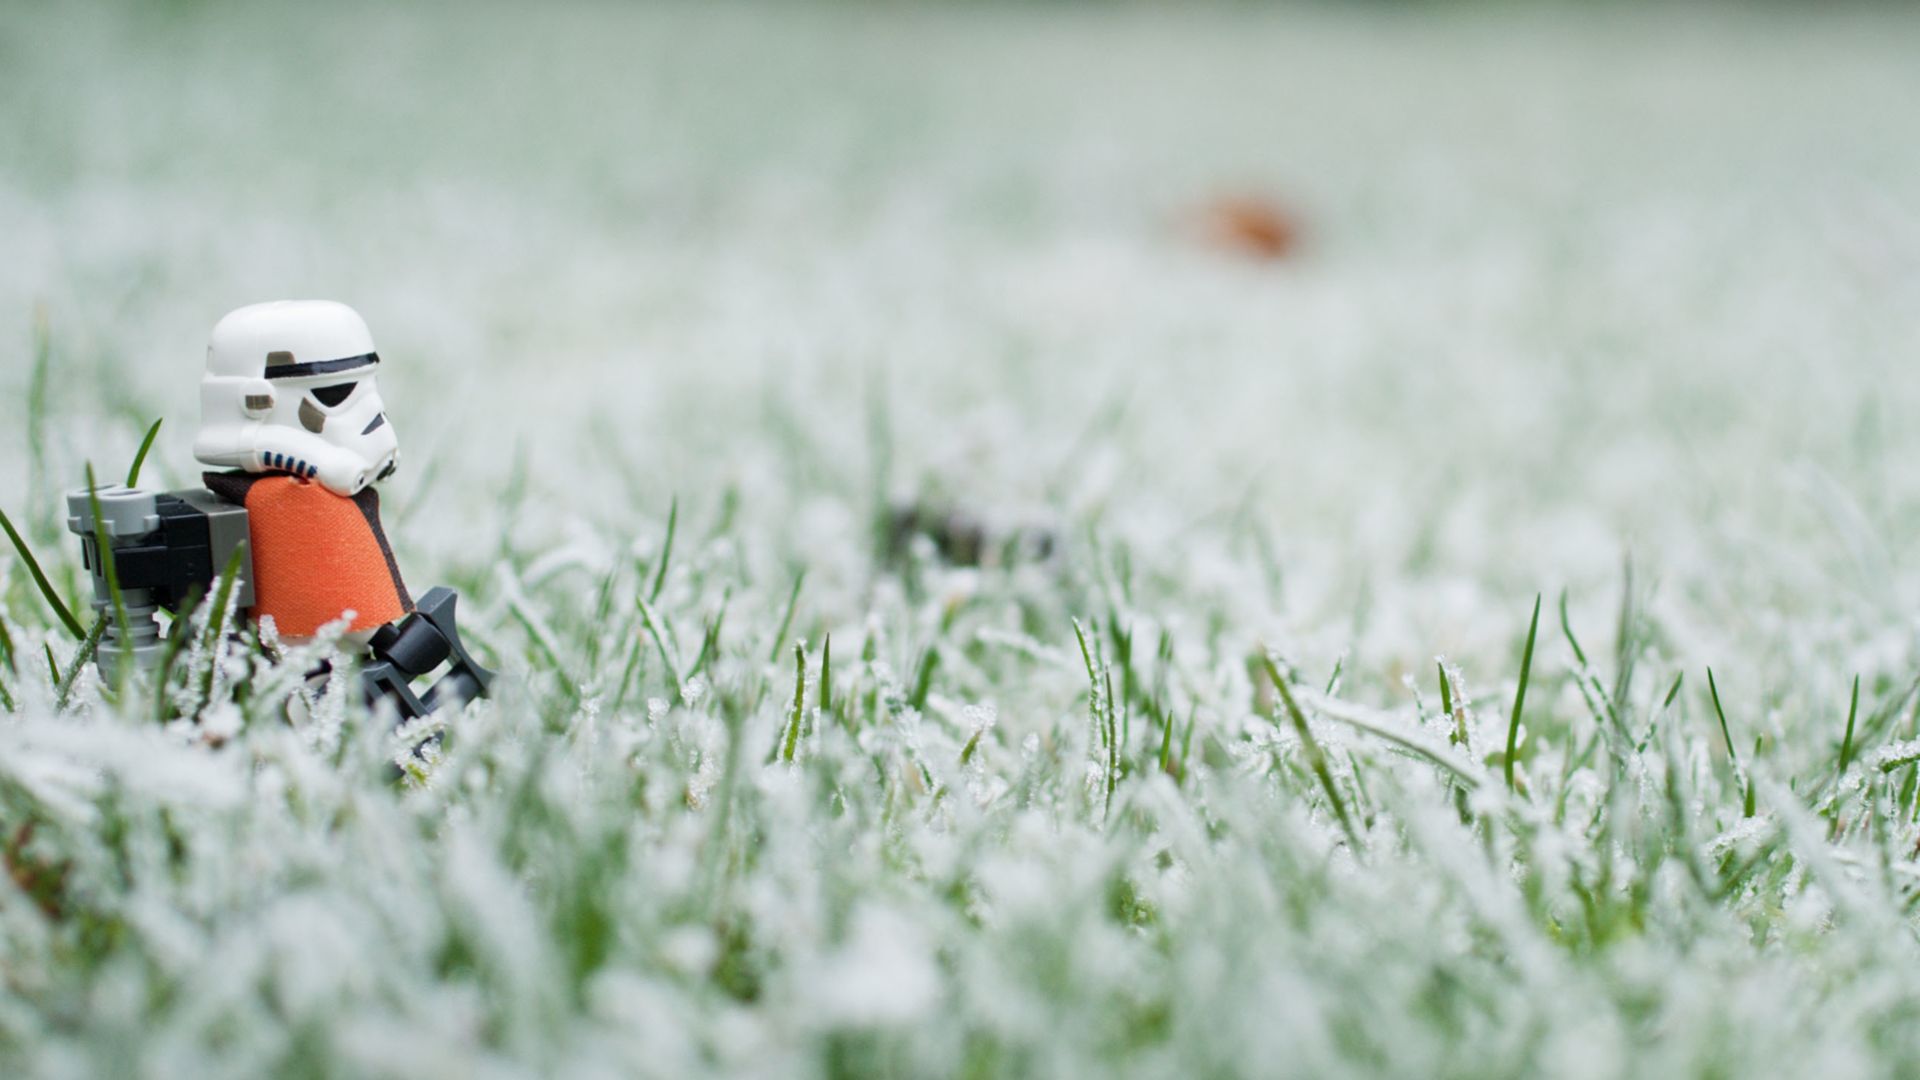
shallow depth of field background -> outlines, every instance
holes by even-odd
[[[337,765],[339,732],[307,737],[255,706],[218,751],[104,703],[91,684],[56,718],[40,643],[71,655],[10,553],[0,575],[19,712],[0,717],[0,810],[12,874],[69,865],[55,911],[0,878],[0,1053],[39,1073],[584,1074],[1138,1074],[1872,1071],[1920,1054],[1911,768],[1920,488],[1920,19],[1893,9],[1396,7],[1215,8],[841,5],[273,7],[188,3],[136,8],[8,4],[0,30],[0,504],[68,581],[76,558],[55,509],[86,463],[120,471],[152,418],[165,418],[147,482],[187,484],[205,333],[226,309],[265,298],[334,297],[367,316],[405,460],[385,492],[388,528],[412,584],[458,583],[471,635],[507,674],[424,787]],[[1434,769],[1317,712],[1313,722],[1360,836],[1344,831],[1255,658],[1270,649],[1308,686],[1445,742],[1434,661],[1456,667],[1484,801],[1469,807]],[[829,633],[838,693],[879,702],[872,728],[811,718],[794,765],[765,762],[790,716],[796,640],[806,640],[811,694]],[[1051,555],[964,567],[888,522],[897,506],[1051,543]],[[1103,760],[1073,619],[1112,657],[1134,627],[1124,766]],[[1286,257],[1262,261],[1209,240],[1208,208],[1243,195],[1275,201],[1302,229]],[[677,544],[654,609],[683,668],[716,622],[716,657],[679,702],[638,614],[677,497]],[[1638,743],[1613,781],[1558,606]],[[1501,754],[1533,599],[1545,595],[1513,796]],[[1846,782],[1836,760],[1857,675],[1862,735]],[[1706,684],[1710,666],[1740,759],[1730,762]],[[1157,707],[1189,761],[1167,776]],[[746,745],[731,785],[718,776],[730,736]]]

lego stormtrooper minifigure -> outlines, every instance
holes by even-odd
[[[443,588],[430,589],[416,605],[409,595],[380,523],[376,483],[392,475],[399,462],[398,443],[374,379],[380,360],[365,322],[351,307],[330,301],[281,301],[244,306],[222,318],[212,330],[201,394],[202,425],[192,447],[198,461],[225,470],[203,474],[206,490],[159,495],[119,487],[69,494],[70,528],[81,535],[96,579],[96,608],[107,602],[90,507],[98,503],[126,604],[140,615],[128,643],[110,631],[99,652],[103,668],[125,654],[143,661],[158,651],[153,609],[177,610],[192,593],[203,591],[242,539],[245,543],[240,601],[256,624],[270,622],[281,640],[298,645],[342,618],[348,620],[344,640],[372,654],[362,673],[368,696],[390,699],[404,719],[426,714],[446,699],[484,696],[492,678],[463,649],[454,622],[455,594]],[[408,684],[446,662],[452,670],[418,697]]]

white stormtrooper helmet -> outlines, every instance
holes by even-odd
[[[224,316],[212,330],[201,394],[202,425],[193,445],[195,457],[207,465],[256,472],[281,472],[316,481],[335,494],[350,496],[393,473],[398,463],[397,438],[386,420],[374,376],[379,361],[366,322],[350,307],[333,301],[277,301],[244,306]]]

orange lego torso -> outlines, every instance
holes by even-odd
[[[247,509],[255,601],[249,615],[257,621],[271,617],[282,638],[306,638],[352,611],[351,631],[371,630],[402,617],[413,607],[379,523],[377,495],[371,487],[350,498],[336,495],[318,484],[281,474],[256,475],[224,473],[203,477],[212,492]]]

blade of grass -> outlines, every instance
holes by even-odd
[[[1632,553],[1629,549],[1622,556],[1622,591],[1616,631],[1615,652],[1616,669],[1611,700],[1615,702],[1627,702],[1633,681],[1639,636],[1640,622],[1634,600],[1634,566]]]
[[[7,673],[17,675],[18,671],[16,666],[13,641],[6,625],[4,618],[0,618],[0,665]],[[0,680],[0,704],[9,712],[15,711],[15,703],[4,682]]]
[[[689,679],[696,677],[718,654],[720,646],[720,636],[726,619],[731,593],[730,584],[724,592],[719,609],[715,617],[708,625],[702,639],[701,649],[687,674]]]
[[[107,584],[111,610],[120,648],[115,668],[116,681],[123,684],[128,675],[131,644],[130,623],[118,577],[116,560],[105,530],[94,471],[90,462],[85,465],[89,507],[92,518],[96,554],[100,562],[100,568]]]
[[[1360,849],[1359,839],[1320,746],[1312,734],[1307,720],[1275,662],[1263,649],[1260,656],[1266,672],[1280,698],[1307,755],[1310,768],[1322,786],[1343,829],[1356,852]]]
[[[202,633],[201,644],[206,660],[206,668],[201,674],[200,682],[192,715],[198,716],[211,702],[218,663],[219,646],[225,633],[233,592],[247,545],[243,542],[235,547],[215,587],[214,601]]]
[[[917,668],[914,685],[907,703],[916,710],[924,710],[929,695],[932,678],[940,662],[940,653],[937,646],[930,645],[922,657]]]
[[[1181,740],[1180,758],[1176,780],[1183,782],[1189,771],[1194,737],[1197,725],[1198,705],[1197,701],[1190,705],[1189,714]]]
[[[1436,669],[1443,715],[1449,724],[1448,743],[1449,747],[1460,747],[1470,754],[1471,748],[1464,713],[1456,715],[1453,705],[1451,680],[1448,675],[1443,658],[1436,657]],[[1463,824],[1471,824],[1472,814],[1467,802],[1467,786],[1455,786],[1453,790],[1456,811]]]
[[[1174,739],[1172,714],[1164,707],[1164,702],[1156,701],[1148,703],[1148,717],[1154,722],[1159,739],[1158,748],[1154,756],[1154,768],[1163,774],[1171,775],[1172,751]]]
[[[125,486],[130,488],[137,487],[141,470],[163,422],[163,418],[155,420],[148,429],[130,466]]]
[[[790,628],[800,594],[808,572],[803,568],[796,574],[785,609],[773,642],[772,649],[769,655],[769,664],[777,660],[783,642]]]
[[[1717,685],[1712,669],[1708,667],[1707,672],[1711,700],[1727,749],[1732,767],[1743,788],[1743,816],[1752,817],[1756,810],[1756,792],[1752,781],[1741,767],[1730,732],[1730,728],[1717,689]]]
[[[634,676],[638,669],[643,655],[644,639],[636,633],[632,639],[613,706],[617,712],[623,704]]]
[[[790,765],[794,760],[805,716],[806,660],[804,643],[796,643],[794,647],[795,667],[795,689],[789,714],[787,728],[781,752],[781,759]]]
[[[1111,678],[1101,678],[1106,669],[1105,664],[1096,659],[1095,650],[1090,646],[1084,629],[1076,617],[1072,622],[1090,684],[1089,697],[1090,719],[1101,744],[1105,811],[1110,813],[1111,801],[1115,785],[1113,740],[1114,726],[1112,721]]]
[[[57,688],[64,680],[50,643],[43,643],[46,660],[52,680],[52,685]],[[85,634],[82,639],[84,642]]]
[[[1659,708],[1649,720],[1645,735],[1635,745],[1636,752],[1644,752],[1658,732],[1660,718],[1672,710],[1684,682],[1684,672],[1679,672],[1664,697]]]
[[[615,588],[620,574],[617,566],[605,575],[597,592],[592,626],[605,627],[611,615]],[[591,634],[587,639],[585,670],[598,671],[600,654],[604,641],[604,634]]]
[[[94,622],[87,635],[80,644],[63,677],[56,682],[56,711],[64,711],[85,667],[93,661],[109,619],[103,612]],[[53,656],[49,650],[50,664]]]
[[[1572,627],[1568,609],[1568,592],[1564,588],[1560,594],[1557,607],[1563,635],[1576,657],[1576,684],[1596,721],[1601,727],[1616,761],[1624,764],[1627,754],[1626,746],[1630,741],[1625,725],[1621,720],[1613,699],[1593,671]]]
[[[523,597],[516,591],[508,597],[507,607],[509,612],[527,633],[543,666],[554,673],[571,695],[576,684],[566,670],[559,653],[559,647],[545,621],[532,611]]]
[[[1394,721],[1388,716],[1351,703],[1322,698],[1317,700],[1309,698],[1309,702],[1320,716],[1340,722],[1362,732],[1379,738],[1446,770],[1469,787],[1479,788],[1490,781],[1473,760],[1453,752],[1450,747],[1438,745],[1425,732]]]
[[[1717,689],[1717,684],[1712,669],[1708,666],[1707,671],[1711,701],[1715,711],[1729,757],[1737,769],[1739,765],[1737,751],[1731,738],[1729,725]]]
[[[1452,698],[1452,681],[1447,673],[1444,660],[1436,657],[1436,667],[1439,684],[1439,690],[1443,714],[1452,726],[1449,736],[1450,745],[1467,747],[1470,753],[1469,734],[1466,728],[1464,715],[1456,715]]]
[[[1860,678],[1857,673],[1853,679],[1850,704],[1844,735],[1839,757],[1839,772],[1843,777],[1851,760],[1855,727],[1859,701]]]
[[[819,708],[823,716],[831,716],[833,707],[832,688],[831,634],[827,634],[823,641],[822,667],[819,691]]]
[[[703,845],[702,858],[705,883],[703,888],[702,909],[712,911],[720,910],[720,894],[726,883],[727,853],[735,795],[744,754],[744,737],[747,718],[743,710],[722,695],[722,718],[728,733],[728,743],[720,782],[709,803],[715,807],[714,824]]]
[[[170,704],[173,700],[169,689],[178,658],[191,636],[191,617],[198,609],[205,596],[203,587],[195,586],[189,588],[170,625],[167,644],[154,680],[154,719],[157,724],[170,719]]]
[[[1522,657],[1522,665],[1515,699],[1511,714],[1503,763],[1504,779],[1509,792],[1515,790],[1515,774],[1514,769],[1518,735],[1526,694],[1530,679],[1530,670],[1537,634],[1538,621],[1541,607],[1541,594],[1537,594]]]
[[[666,666],[675,691],[676,700],[683,700],[685,691],[685,684],[680,674],[679,666],[662,634],[646,598],[636,596],[636,604],[640,612],[643,622],[661,657]]]
[[[963,766],[969,763],[976,752],[980,741],[986,730],[985,724],[976,728],[967,742],[964,746],[959,758],[959,762]]]
[[[0,511],[0,529],[4,529],[39,590],[61,622],[77,640],[85,639],[86,631],[75,618],[67,606],[59,597],[24,541],[4,511]]]
[[[1109,812],[1114,790],[1122,769],[1121,759],[1126,745],[1130,724],[1121,724],[1116,721],[1116,714],[1121,707],[1120,699],[1116,698],[1112,676],[1112,668],[1109,664],[1103,671],[1106,700],[1109,706],[1107,712],[1107,766],[1106,799]]]
[[[677,528],[677,495],[671,499],[669,516],[661,556],[646,599],[650,602],[656,602],[663,589],[665,579],[670,565]]]

